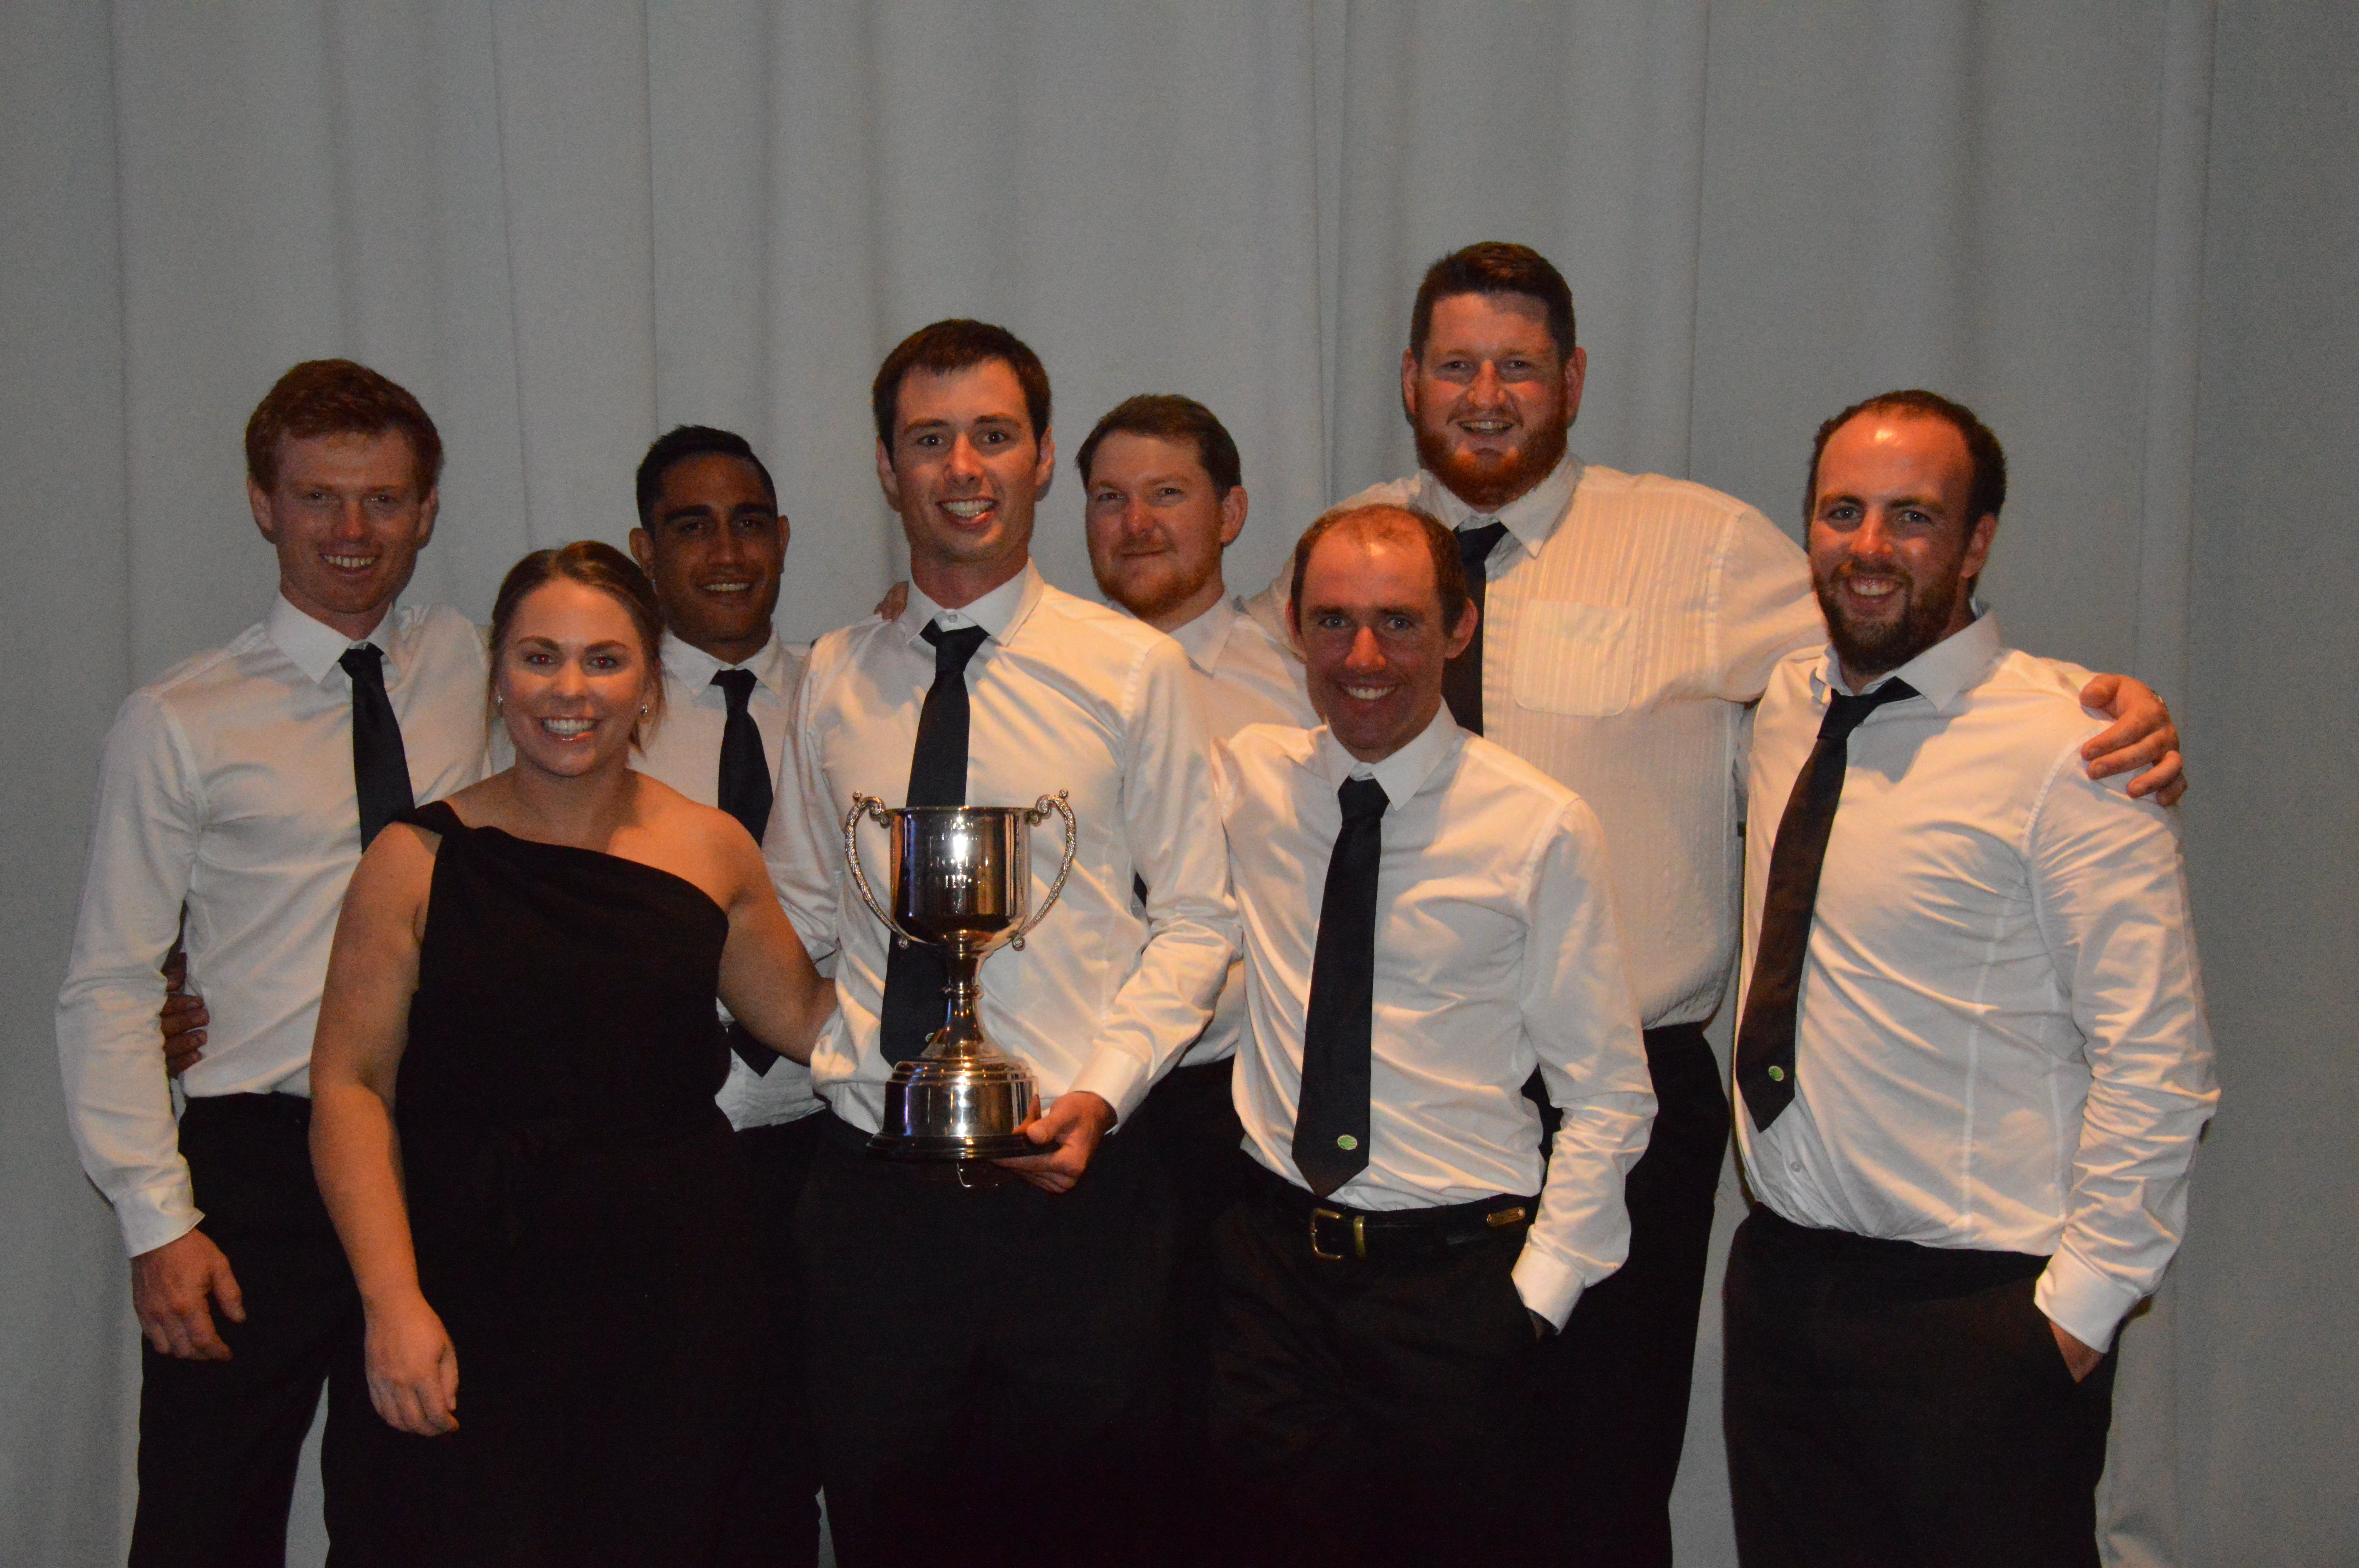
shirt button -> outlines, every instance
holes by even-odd
[[[1798,1160],[1791,1160],[1789,1163],[1789,1170],[1798,1173],[1803,1170],[1803,1163]]]

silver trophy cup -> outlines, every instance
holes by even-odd
[[[1005,942],[1022,948],[1026,936],[1059,899],[1077,849],[1077,824],[1064,792],[1040,797],[1031,808],[964,806],[886,807],[878,798],[856,795],[842,824],[849,870],[863,901],[899,940],[940,947],[948,978],[945,1018],[920,1055],[897,1065],[888,1084],[881,1130],[869,1142],[873,1152],[906,1159],[985,1159],[1039,1152],[1017,1129],[1038,1108],[1037,1086],[1029,1067],[990,1044],[977,1023],[978,970],[983,959]],[[1039,909],[1026,916],[1029,892],[1028,832],[1054,812],[1063,818],[1063,862]],[[864,816],[885,829],[890,849],[889,903],[880,905],[860,860],[856,831]]]

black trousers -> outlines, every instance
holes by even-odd
[[[830,1115],[796,1217],[796,1255],[805,1289],[809,1389],[836,1554],[846,1568],[904,1563],[976,1568],[1127,1563],[1136,1559],[1166,1418],[1165,1347],[1172,1231],[1169,1183],[1148,1147],[1120,1133],[1106,1139],[1073,1192],[1051,1195],[993,1168],[887,1161],[864,1152],[864,1136]]]
[[[745,1168],[762,1276],[764,1321],[761,1369],[764,1384],[756,1427],[745,1455],[745,1471],[724,1527],[723,1563],[731,1568],[813,1568],[819,1557],[818,1458],[810,1432],[802,1296],[795,1264],[792,1221],[821,1142],[822,1113],[737,1132],[734,1141]]]
[[[291,1095],[241,1095],[190,1099],[178,1132],[207,1237],[224,1253],[242,1291],[247,1321],[233,1324],[214,1307],[215,1328],[233,1353],[227,1361],[191,1361],[143,1350],[137,1502],[129,1562],[136,1568],[277,1568],[285,1563],[288,1515],[300,1450],[326,1387],[330,1402],[321,1460],[332,1563],[368,1563],[388,1505],[377,1455],[394,1434],[371,1407],[362,1366],[362,1310],[347,1263],[314,1183],[308,1148],[310,1101]]]
[[[1544,1413],[1529,1464],[1532,1505],[1545,1536],[1556,1543],[1551,1560],[1617,1568],[1669,1568],[1672,1562],[1669,1506],[1687,1427],[1695,1346],[1717,1184],[1730,1134],[1729,1106],[1718,1065],[1699,1022],[1647,1030],[1644,1041],[1658,1107],[1648,1146],[1625,1180],[1631,1227],[1628,1259],[1619,1271],[1583,1292],[1564,1332],[1540,1347],[1538,1405]],[[1549,1131],[1555,1128],[1554,1108],[1543,1108]]]
[[[1229,1541],[1220,1562],[1282,1568],[1431,1568],[1440,1563],[1508,1564],[1530,1563],[1530,1513],[1523,1497],[1529,1454],[1534,1328],[1510,1276],[1527,1230],[1519,1225],[1428,1257],[1390,1263],[1316,1257],[1301,1201],[1275,1191],[1237,1204],[1218,1223],[1223,1322],[1213,1350],[1212,1435],[1220,1484],[1213,1493]]]
[[[1220,1306],[1213,1227],[1226,1209],[1257,1187],[1259,1168],[1242,1148],[1243,1131],[1233,1099],[1233,1060],[1175,1068],[1158,1083],[1131,1119],[1126,1136],[1150,1144],[1171,1182],[1175,1224],[1169,1333],[1172,1402],[1161,1495],[1152,1511],[1160,1522],[1147,1543],[1145,1562],[1164,1564],[1216,1563],[1220,1556],[1213,1512],[1203,1506],[1212,1488],[1208,1396],[1212,1375],[1211,1352]]]
[[[1798,1227],[1757,1207],[1735,1234],[1725,1281],[1724,1418],[1740,1562],[1752,1568],[2096,1568],[2094,1492],[2104,1465],[2114,1357],[2075,1384],[2031,1293],[2046,1259],[2011,1253],[1934,1249]]]

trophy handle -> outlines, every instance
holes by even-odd
[[[903,942],[914,944],[919,939],[904,930],[875,896],[863,867],[857,845],[856,829],[861,819],[865,816],[890,832],[890,821],[881,799],[855,793],[843,822],[843,835],[848,865],[858,893],[871,912]]]
[[[1068,792],[1060,791],[1053,795],[1043,795],[1027,813],[1027,820],[1034,827],[1043,822],[1052,811],[1062,817],[1065,845],[1062,863],[1045,899],[1022,925],[1011,939],[1010,945],[1020,950],[1024,947],[1026,936],[1058,900],[1071,871],[1077,851],[1078,837],[1076,818],[1068,802]]]

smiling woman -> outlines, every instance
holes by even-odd
[[[312,1060],[312,1163],[364,1299],[370,1400],[389,1426],[425,1438],[384,1448],[385,1485],[407,1503],[392,1559],[516,1564],[578,1561],[670,1565],[714,1561],[725,1495],[755,1414],[758,1321],[746,1197],[729,1126],[713,1102],[727,1060],[714,1010],[716,995],[757,1040],[802,1057],[834,1004],[780,909],[756,845],[738,822],[630,769],[631,747],[662,699],[655,589],[620,551],[588,541],[525,557],[504,580],[492,620],[493,700],[516,752],[509,770],[396,820],[364,855],[338,925]]]

